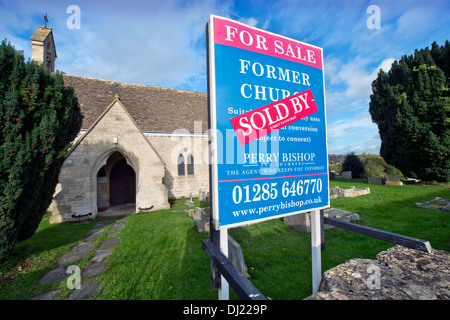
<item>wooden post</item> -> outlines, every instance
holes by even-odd
[[[213,201],[215,201],[212,190],[212,169],[213,161],[215,161],[212,157],[211,134],[211,115],[210,96],[211,90],[210,85],[210,73],[209,48],[209,22],[206,25],[206,32],[207,68],[207,76],[208,92],[207,90],[208,97],[207,101],[208,105],[208,120],[209,144],[208,148],[209,154],[209,189],[210,195],[209,199],[210,209],[210,239],[213,244],[219,248],[220,248],[220,232],[214,228],[213,221],[213,209],[214,211]],[[213,290],[218,290],[221,286],[221,277],[217,267],[212,259],[211,261],[211,285]]]
[[[321,233],[320,214],[320,210],[311,210],[311,238],[312,260],[312,292],[313,294],[317,293],[321,280],[322,273],[321,270]]]

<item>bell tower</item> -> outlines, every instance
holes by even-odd
[[[39,26],[35,33],[31,36],[30,40],[32,41],[32,55],[31,59],[36,62],[40,64],[50,72],[55,72],[55,61],[57,57],[53,35],[51,28],[44,26]]]

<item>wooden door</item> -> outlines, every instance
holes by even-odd
[[[115,164],[111,170],[110,175],[110,206],[117,206],[129,203],[136,203],[136,175],[132,167],[128,165],[125,159],[122,159]]]

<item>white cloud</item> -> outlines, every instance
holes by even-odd
[[[394,58],[390,58],[384,59],[375,69],[367,71],[369,62],[357,56],[354,60],[349,63],[341,65],[341,68],[332,65],[332,69],[338,69],[338,71],[330,75],[330,81],[335,84],[339,83],[343,83],[346,85],[345,96],[350,99],[355,99],[368,98],[371,93],[371,82],[376,79],[378,73],[381,68],[385,71],[389,70]]]
[[[258,20],[256,18],[252,17],[248,18],[243,18],[239,19],[239,21],[252,27],[257,27],[258,23]]]
[[[53,29],[58,57],[55,68],[70,74],[134,83],[139,83],[171,87],[184,87],[191,90],[206,91],[206,36],[205,27],[211,13],[225,15],[233,3],[229,1],[204,1],[200,0],[184,1],[138,1],[134,0],[101,2],[79,0],[75,3],[81,8],[81,29],[68,30],[65,22],[70,15],[65,12],[71,3],[67,1],[34,1],[27,7],[28,2],[18,0],[14,4],[0,5],[3,11],[0,16],[5,21],[9,21],[7,26],[0,27],[0,34],[18,44],[18,49],[25,48],[25,53],[29,55],[31,51],[31,42],[23,40],[23,33],[28,33],[28,39],[37,27],[36,20],[36,13],[40,14],[42,10],[48,10],[50,25]],[[19,22],[23,19],[30,25],[26,28]],[[43,25],[43,17],[38,22]],[[14,34],[21,33],[20,37]]]
[[[378,135],[378,128],[371,120],[370,114],[367,111],[355,114],[351,114],[346,118],[332,121],[328,120],[327,123],[327,135],[329,147],[329,153],[338,154],[344,154],[353,151],[357,153],[362,153],[364,152],[378,155],[381,142]]]

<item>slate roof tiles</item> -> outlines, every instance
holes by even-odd
[[[84,117],[82,129],[87,129],[118,95],[122,103],[142,131],[157,132],[172,132],[178,129],[185,129],[192,133],[194,132],[194,121],[201,121],[203,133],[208,129],[207,108],[207,94],[205,93],[143,85],[75,76],[64,74],[64,85],[73,87]]]

